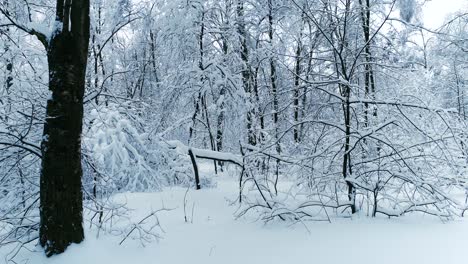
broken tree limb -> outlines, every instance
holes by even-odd
[[[203,159],[207,159],[217,161],[229,162],[242,167],[243,165],[243,161],[241,156],[232,153],[215,151],[203,149],[194,148],[190,148],[179,141],[166,141],[170,148],[179,150],[183,153],[190,155],[189,150],[191,150],[193,154],[196,158]]]
[[[166,141],[170,148],[180,152],[180,153],[189,155],[193,166],[195,182],[195,186],[196,190],[201,189],[200,178],[197,161],[197,158],[203,159],[207,159],[215,161],[219,161],[228,162],[235,164],[243,168],[243,163],[244,164],[243,160],[240,156],[230,153],[214,151],[210,150],[200,149],[189,147],[185,145],[179,141]]]
[[[188,153],[191,159],[194,171],[195,179],[195,186],[196,190],[202,189],[201,188],[201,187],[199,175],[198,166],[196,160],[196,158],[191,148],[189,148],[188,151]]]

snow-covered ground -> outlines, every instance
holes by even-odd
[[[143,247],[139,241],[128,239],[120,246],[121,236],[101,235],[97,239],[95,231],[87,231],[85,241],[78,245],[73,245],[62,255],[47,258],[40,252],[31,252],[23,251],[17,260],[20,263],[43,264],[79,264],[90,263],[135,264],[152,263],[175,264],[221,264],[244,264],[325,263],[394,264],[415,263],[434,264],[468,263],[468,221],[460,219],[446,223],[432,217],[410,216],[388,219],[383,217],[374,219],[361,216],[351,218],[335,219],[332,223],[320,222],[308,222],[307,225],[276,222],[267,225],[249,218],[235,219],[236,206],[229,205],[237,193],[235,179],[225,176],[216,177],[217,187],[198,191],[190,190],[187,195],[187,208],[188,223],[184,221],[184,196],[187,190],[183,188],[169,188],[159,193],[124,194],[118,199],[126,199],[130,208],[136,208],[132,215],[137,221],[154,209],[163,207],[175,209],[158,213],[164,232],[159,242],[149,243]],[[3,260],[7,249],[0,249],[0,264]],[[193,204],[193,222],[191,221]]]

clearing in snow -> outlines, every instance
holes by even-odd
[[[22,251],[17,259],[18,263],[53,264],[111,263],[118,264],[162,263],[167,264],[220,264],[250,264],[319,263],[378,264],[412,263],[438,264],[463,263],[468,260],[466,253],[466,240],[468,233],[468,221],[461,219],[445,222],[431,216],[409,215],[398,218],[388,218],[381,216],[373,219],[359,214],[348,218],[332,218],[332,223],[324,222],[307,222],[291,225],[291,222],[274,221],[266,225],[252,216],[247,216],[235,219],[237,205],[232,203],[238,194],[238,180],[231,175],[213,176],[211,170],[212,163],[203,163],[201,167],[202,175],[212,177],[217,184],[216,187],[203,189],[198,191],[179,187],[167,188],[157,193],[127,193],[118,195],[115,199],[125,203],[131,209],[131,216],[134,222],[138,222],[154,210],[162,208],[172,209],[157,213],[163,231],[158,231],[161,237],[158,242],[146,243],[130,235],[120,246],[123,237],[100,233],[98,239],[96,229],[86,230],[86,240],[80,244],[74,244],[63,254],[47,258],[38,246],[37,252]],[[0,254],[4,256],[8,253],[6,248],[2,248]],[[184,214],[184,198],[186,206]]]

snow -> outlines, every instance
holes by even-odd
[[[40,22],[28,22],[27,26],[26,27],[47,37],[47,41],[49,41],[54,38],[57,34],[63,30],[63,23],[59,21],[55,20],[51,23],[51,27],[48,27],[47,24],[42,21]]]
[[[119,246],[122,237],[102,234],[96,239],[96,231],[87,230],[85,242],[70,246],[64,254],[48,258],[41,252],[22,252],[18,260],[30,259],[27,263],[42,264],[72,264],[95,263],[132,264],[148,263],[179,264],[220,264],[243,264],[326,263],[368,264],[413,263],[437,264],[464,263],[468,260],[466,253],[468,229],[468,221],[460,219],[445,223],[433,217],[419,215],[388,219],[383,217],[373,219],[363,216],[333,219],[332,223],[320,222],[310,222],[293,225],[279,221],[265,225],[248,216],[235,219],[236,205],[230,205],[237,195],[237,182],[234,176],[211,176],[210,162],[200,164],[201,175],[213,177],[218,183],[215,189],[190,190],[187,195],[187,217],[191,220],[193,207],[193,221],[184,222],[184,197],[186,189],[177,187],[165,189],[157,193],[128,193],[119,195],[116,199],[128,202],[128,206],[135,209],[131,215],[137,221],[152,211],[163,207],[174,209],[158,213],[159,219],[164,230],[159,241],[142,246],[138,240],[128,240]],[[8,250],[0,248],[0,263]]]
[[[49,40],[53,39],[58,33],[62,32],[63,28],[63,23],[59,21],[55,20],[51,29],[50,32]]]
[[[233,154],[231,153],[215,151],[190,147],[190,148],[193,152],[198,158],[207,159],[211,159],[225,161],[229,161],[238,165],[240,165],[243,163],[242,158],[238,155]],[[166,142],[170,147],[175,148],[182,154],[188,154],[189,147],[186,146],[181,142],[177,140],[173,140],[171,141],[166,141]]]
[[[47,35],[47,32],[49,32],[49,29],[46,23],[40,22],[28,22],[26,26],[26,28],[28,28],[45,35]]]

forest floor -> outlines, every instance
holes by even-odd
[[[406,264],[437,264],[468,263],[468,220],[458,219],[445,223],[434,217],[409,216],[389,219],[384,217],[370,218],[364,216],[336,219],[331,222],[308,222],[304,225],[280,222],[264,223],[248,217],[236,219],[235,214],[237,207],[230,204],[237,196],[237,183],[234,177],[216,176],[217,187],[196,191],[191,189],[185,196],[187,188],[168,188],[158,193],[129,193],[121,195],[117,198],[127,200],[127,206],[135,209],[131,215],[135,222],[143,218],[152,210],[164,207],[174,210],[158,212],[158,216],[164,232],[160,232],[161,238],[156,242],[142,244],[140,240],[129,238],[121,245],[122,236],[100,234],[98,239],[96,230],[86,230],[86,240],[80,244],[70,246],[64,254],[48,258],[41,252],[22,251],[16,259],[17,263],[46,264],[81,264],[85,263],[140,264],[152,263],[173,264],[260,264],[313,263]],[[4,261],[5,249],[0,249],[0,264]],[[210,174],[209,168],[205,165],[201,174]],[[186,201],[186,214],[184,214],[184,196]],[[188,222],[183,218],[187,214]]]

